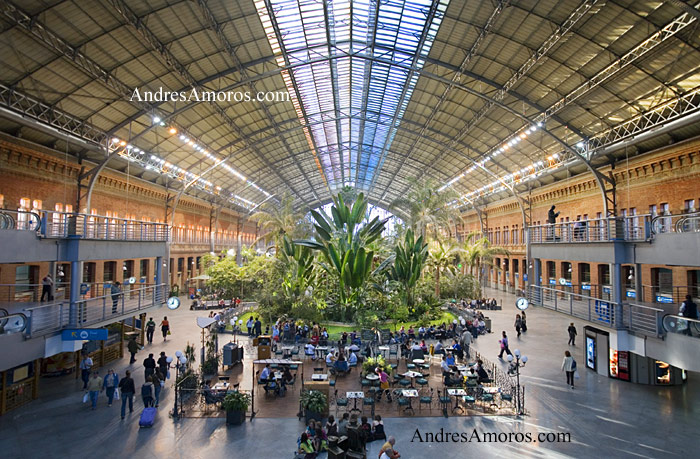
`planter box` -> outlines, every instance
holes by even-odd
[[[241,425],[245,420],[245,412],[241,411],[226,411],[226,423],[230,425]]]
[[[305,424],[309,425],[308,424],[310,420],[314,420],[316,421],[323,422],[324,415],[321,413],[313,412],[307,409],[304,410],[305,420]]]

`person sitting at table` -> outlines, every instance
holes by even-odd
[[[472,367],[471,366],[467,372],[467,375],[466,375],[468,379],[477,379],[478,377],[478,375],[473,366]]]
[[[361,419],[360,430],[364,439],[365,443],[370,442],[374,440],[372,432],[372,428],[371,424],[369,424],[367,416],[362,416]]]
[[[327,329],[324,327],[321,332],[321,342],[323,345],[327,345],[329,336]]]
[[[445,356],[446,358],[447,365],[452,368],[453,366],[454,368],[456,364],[455,362],[455,358],[453,354],[454,353],[450,353]]]
[[[340,356],[335,362],[333,365],[333,367],[337,373],[347,373],[349,370],[349,366],[348,361],[345,360],[344,356]]]
[[[385,440],[386,438],[383,422],[380,415],[376,414],[374,419],[372,427],[373,435],[373,440]]]
[[[326,356],[325,361],[327,366],[332,366],[336,359],[334,355],[332,350],[329,350],[328,354]]]
[[[421,339],[420,346],[421,349],[425,352],[429,351],[426,343],[424,339]]]
[[[315,346],[311,343],[307,343],[305,346],[305,355],[310,356],[311,356],[312,360],[315,360]]]
[[[438,340],[437,344],[435,344],[434,350],[434,354],[443,355],[445,354],[444,347],[442,340]]]
[[[323,452],[328,450],[328,440],[326,432],[323,428],[322,421],[315,421],[315,430],[316,434],[315,439],[318,445],[317,451]]]
[[[479,383],[486,382],[490,380],[488,373],[486,371],[483,366],[483,362],[482,360],[478,360],[476,367],[476,371],[478,376],[477,382]]]
[[[358,360],[357,356],[354,351],[351,351],[348,358],[348,362],[349,366],[356,366],[358,362]]]
[[[408,330],[408,337],[411,339],[415,339],[415,332],[413,326],[411,325]]]
[[[341,343],[341,347],[345,347],[347,345],[348,339],[348,333],[344,331],[341,336],[340,341]]]
[[[452,374],[452,370],[449,365],[447,361],[447,356],[443,355],[441,363],[441,369],[444,381],[447,381],[448,377]]]
[[[326,432],[327,436],[338,436],[338,424],[335,420],[334,416],[333,415],[329,415],[326,425]]]
[[[304,455],[304,459],[314,459],[317,457],[317,453],[315,449],[312,441],[306,432],[302,432],[299,443],[299,450],[298,448],[299,453]]]
[[[461,346],[457,340],[453,340],[453,343],[452,348],[457,356],[460,360],[462,359],[464,355]]]
[[[413,341],[413,343],[410,348],[411,351],[418,351],[422,350],[422,348],[420,344],[416,341]]]
[[[418,330],[418,338],[422,340],[426,337],[426,328],[422,325],[421,325]]]
[[[318,346],[319,344],[320,339],[318,335],[313,335],[310,339],[310,344],[315,345],[313,346]]]
[[[341,436],[347,436],[347,426],[349,422],[349,413],[345,412],[342,417],[338,424],[338,435]]]

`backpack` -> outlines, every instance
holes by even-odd
[[[572,371],[576,370],[577,366],[577,364],[575,360],[576,359],[572,359],[572,365],[571,367]]]
[[[142,397],[152,397],[152,385],[148,385],[144,384],[143,386],[142,384],[141,393]]]

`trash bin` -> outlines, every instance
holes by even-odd
[[[484,317],[484,321],[486,330],[490,332],[492,330],[491,327],[491,319],[488,317]]]
[[[243,348],[238,346],[236,343],[229,342],[229,343],[223,346],[223,366],[232,366],[238,363],[241,363],[243,358]]]

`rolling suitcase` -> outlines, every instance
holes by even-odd
[[[157,409],[153,407],[146,407],[143,411],[140,417],[139,424],[140,427],[152,427],[154,423],[155,418],[157,411]]]

